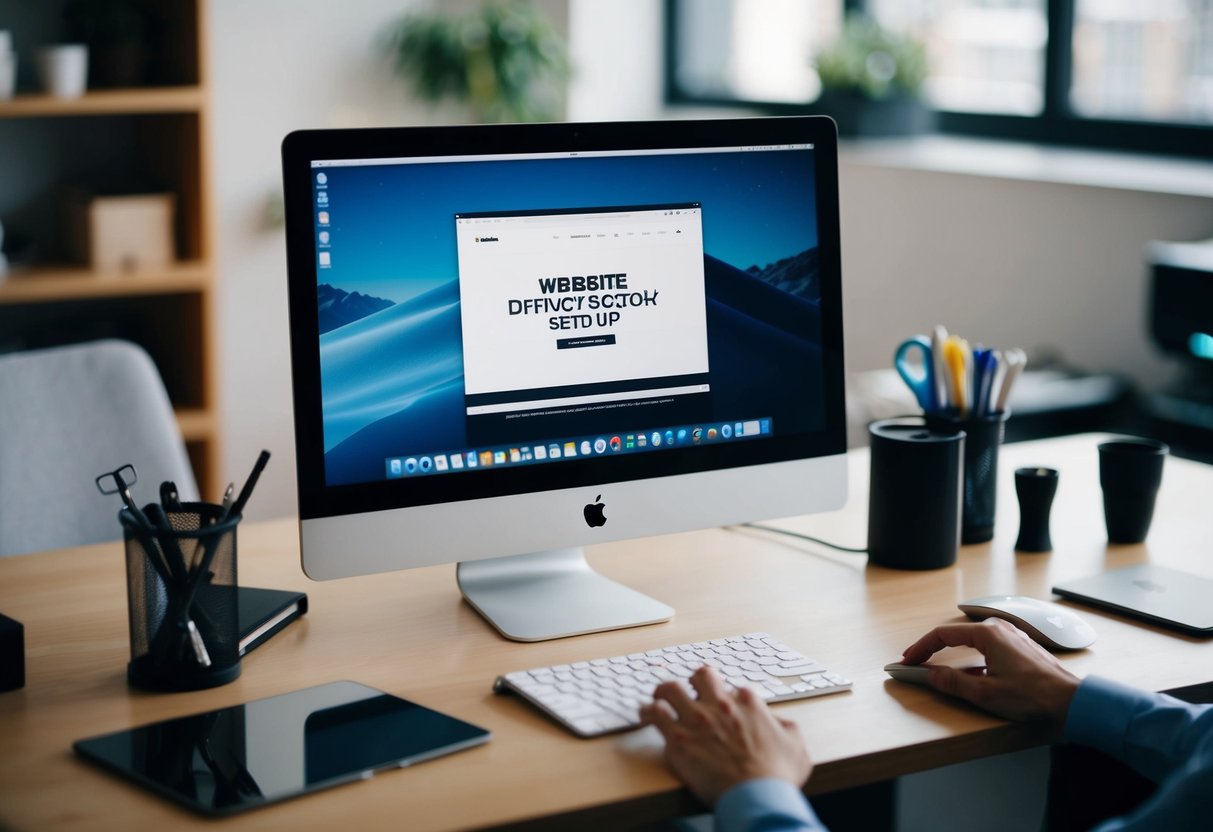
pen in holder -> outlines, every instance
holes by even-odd
[[[925,423],[930,430],[953,435],[963,431],[965,435],[961,538],[962,545],[992,540],[994,531],[997,490],[997,471],[999,448],[1003,441],[1009,410],[985,415],[963,417],[939,413],[925,413]]]
[[[236,528],[242,516],[213,503],[180,503],[166,512],[158,502],[139,510],[132,503],[118,512],[125,540],[131,655],[127,679],[132,686],[152,690],[191,690],[221,685],[236,679],[241,673],[237,603]]]

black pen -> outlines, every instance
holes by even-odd
[[[233,513],[239,514],[251,496],[252,492],[261,473],[270,458],[270,451],[262,450],[248,478],[235,502],[228,507],[223,516],[224,520]]]

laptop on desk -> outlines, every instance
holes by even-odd
[[[1106,572],[1053,586],[1053,592],[1067,599],[1109,610],[1198,636],[1213,636],[1213,579],[1151,564],[1141,564]]]

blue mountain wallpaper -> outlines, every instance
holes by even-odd
[[[703,421],[771,416],[779,433],[801,432],[822,427],[821,395],[820,312],[813,150],[491,162],[338,167],[325,169],[331,268],[319,269],[319,283],[394,304],[324,333],[320,339],[326,477],[330,485],[382,479],[385,457],[457,449],[466,445],[459,293],[454,213],[695,202],[702,204],[711,400]]]

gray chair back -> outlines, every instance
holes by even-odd
[[[106,340],[77,345],[0,355],[0,556],[121,539],[122,533],[117,514],[122,505],[119,495],[102,496],[93,482],[97,476],[129,463],[135,466],[139,478],[131,493],[139,506],[157,500],[162,480],[175,481],[182,501],[197,500],[197,487],[185,446],[164,385],[150,357],[142,348],[125,341]]]

